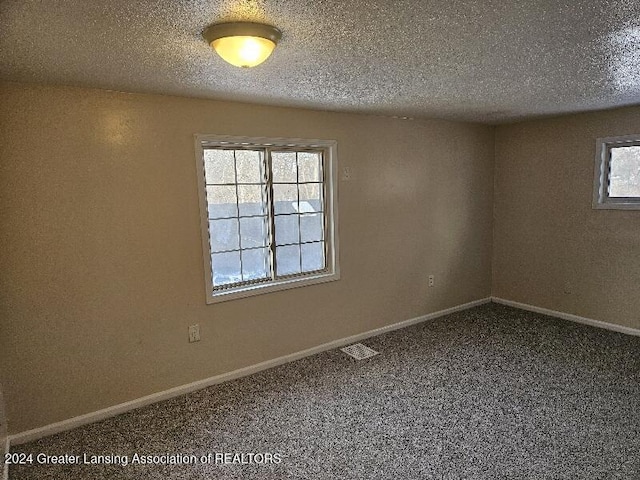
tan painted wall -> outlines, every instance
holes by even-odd
[[[498,127],[496,131],[496,163],[493,283],[493,296],[640,329],[640,211],[592,210],[592,201],[596,138],[640,133],[640,108],[627,108],[601,112],[575,115]]]
[[[7,467],[4,463],[4,454],[8,452],[6,452],[6,445],[7,435],[8,431],[4,399],[2,391],[2,386],[0,383],[0,465],[2,466],[0,469],[0,474],[2,474]]]
[[[257,106],[163,96],[127,94],[85,89],[6,84],[0,85],[0,270],[5,281],[1,291],[0,361],[7,366],[3,380],[11,432],[23,431],[386,325],[490,295],[494,132],[491,127],[441,121],[416,121]],[[206,306],[205,301],[193,133],[337,139],[340,165],[351,167],[353,180],[339,184],[341,281]],[[187,343],[187,325],[200,323],[203,340],[195,345]],[[427,274],[435,273],[437,287],[427,289]]]

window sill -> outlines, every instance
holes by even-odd
[[[597,210],[640,210],[640,201],[634,201],[632,202],[612,202],[594,203],[592,207]]]
[[[248,286],[243,286],[222,291],[218,291],[207,294],[207,304],[212,304],[244,298],[279,291],[328,282],[339,280],[340,276],[339,272],[325,273],[309,276],[279,280],[265,284],[259,284]]]

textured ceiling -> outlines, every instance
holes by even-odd
[[[261,0],[0,0],[0,78],[8,80],[88,86],[135,92],[160,93],[410,117],[436,117],[496,123],[528,117],[640,103],[640,0]],[[199,34],[210,23],[237,20],[272,23],[283,31],[283,38],[270,60],[255,69],[238,69],[223,62],[208,46]]]

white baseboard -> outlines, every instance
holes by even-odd
[[[360,341],[364,339],[423,322],[490,302],[491,298],[481,299],[376,329],[330,342],[308,349],[229,372],[153,394],[90,413],[75,417],[42,427],[11,435],[8,439],[11,445],[17,445],[99,421],[142,407],[218,384],[246,376],[312,355]]]
[[[588,325],[634,336],[640,336],[640,329],[609,323],[584,317],[544,308],[518,302],[504,299],[492,296],[491,301],[497,303],[533,312],[555,317],[574,322]]]

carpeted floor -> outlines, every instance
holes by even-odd
[[[194,455],[199,459],[196,465],[53,465],[11,466],[11,480],[34,479],[350,479],[640,479],[640,339],[494,304],[489,304],[367,340],[366,344],[382,354],[359,362],[336,349],[248,377],[130,412],[124,415],[14,448],[14,452],[81,455],[125,456],[130,463],[134,455]],[[217,464],[199,457],[222,452],[246,454],[241,458],[226,457],[226,461],[249,461],[249,453],[272,453],[271,464],[257,454],[253,464]]]

